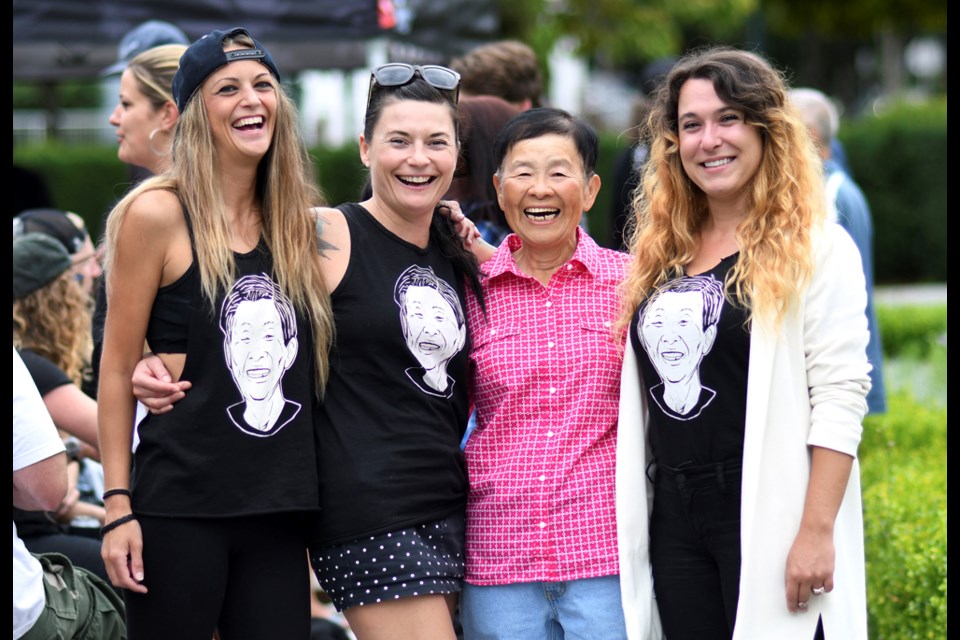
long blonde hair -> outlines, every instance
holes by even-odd
[[[45,286],[13,302],[13,345],[18,348],[27,348],[50,361],[62,370],[77,386],[81,385],[87,372],[92,348],[91,326],[92,300],[82,287],[71,270],[67,269],[61,275]]]
[[[697,253],[700,229],[709,214],[705,193],[689,179],[683,169],[679,153],[678,111],[679,93],[686,80],[709,79],[721,101],[744,111],[746,122],[759,130],[763,147],[762,158],[749,195],[747,217],[737,228],[738,258],[726,281],[726,295],[747,307],[751,317],[771,317],[777,326],[790,305],[796,301],[808,281],[813,265],[810,234],[825,218],[822,169],[804,124],[786,98],[785,83],[780,73],[757,54],[719,46],[685,55],[668,74],[648,119],[650,157],[645,167],[642,184],[633,201],[636,213],[630,243],[633,259],[623,285],[625,311],[619,326],[627,326],[638,307],[658,286],[681,275]]]
[[[262,235],[272,255],[275,275],[282,290],[293,302],[300,313],[310,317],[314,336],[317,394],[322,397],[328,375],[328,352],[332,342],[334,329],[332,308],[320,268],[314,219],[310,209],[323,204],[307,149],[300,136],[296,107],[277,82],[277,110],[272,143],[257,170],[256,194],[260,202]],[[174,136],[172,166],[163,174],[146,180],[124,197],[109,215],[107,227],[107,270],[112,262],[123,217],[133,201],[141,194],[151,190],[170,190],[177,195],[190,222],[204,296],[214,306],[219,292],[229,290],[235,279],[235,263],[229,244],[230,228],[225,209],[217,153],[201,95],[198,91],[188,102],[178,120]],[[250,48],[254,43],[242,34],[224,41],[224,47],[235,43]]]

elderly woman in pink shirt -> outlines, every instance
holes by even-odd
[[[622,340],[611,328],[621,310],[617,291],[629,256],[599,247],[579,226],[582,214],[592,207],[602,181],[594,171],[599,146],[592,127],[562,110],[541,107],[518,114],[502,129],[494,145],[500,168],[493,178],[500,205],[513,232],[483,264],[485,309],[468,295],[468,321],[474,345],[470,360],[470,392],[477,414],[477,427],[464,446],[469,480],[466,540],[466,572],[460,615],[466,638],[497,639],[568,637],[626,638],[620,595],[614,476]]]

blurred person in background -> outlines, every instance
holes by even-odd
[[[174,130],[179,114],[171,92],[171,85],[186,45],[178,44],[168,44],[147,49],[130,59],[121,73],[118,103],[109,117],[109,122],[116,130],[118,145],[118,158],[126,164],[141,167],[151,175],[160,174],[169,167]]]
[[[101,269],[96,253],[93,241],[82,218],[76,213],[55,208],[27,209],[15,217],[13,223],[13,238],[29,233],[40,233],[51,236],[62,244],[71,257],[71,271],[83,290],[91,299],[101,273]]]
[[[609,241],[611,248],[620,251],[628,251],[626,244],[629,233],[627,227],[633,219],[632,203],[634,192],[640,182],[640,176],[649,151],[649,146],[645,138],[646,119],[649,114],[651,101],[643,96],[637,96],[634,100],[631,111],[632,128],[623,134],[628,137],[629,146],[620,152],[614,162],[614,172],[612,189],[613,195],[610,201],[611,236]]]
[[[120,597],[102,580],[71,562],[70,558],[56,552],[32,554],[25,545],[14,521],[13,538],[12,637],[16,640],[45,640],[51,638],[70,640],[122,640],[126,639],[124,606]],[[63,444],[38,392],[17,352],[13,349],[12,390],[12,415],[13,507],[29,511],[52,510],[63,501],[68,485]]]
[[[450,67],[461,75],[462,81],[461,93],[464,97],[469,96],[489,95],[499,97],[522,110],[541,106],[544,87],[538,59],[532,48],[522,42],[510,40],[504,40],[481,45],[450,61]]]
[[[452,183],[446,197],[459,203],[462,213],[473,221],[484,240],[497,247],[510,231],[504,214],[499,204],[493,180],[497,165],[493,150],[494,142],[502,127],[515,115],[520,112],[519,108],[496,96],[475,96],[462,98],[459,105],[460,119],[460,154]]]
[[[105,513],[97,491],[81,500],[81,473],[86,472],[86,484],[98,484],[89,477],[100,477],[96,403],[80,390],[89,352],[90,299],[72,270],[71,256],[57,238],[41,233],[26,233],[13,239],[13,342],[57,427],[64,434],[69,459],[68,472],[70,483],[65,501],[53,512],[31,512],[14,509],[14,520],[27,547],[34,553],[56,551],[68,556],[76,565],[85,567],[106,580],[107,576],[99,550],[97,528],[103,524]]]
[[[121,43],[121,60],[107,70],[112,73],[120,73],[119,98],[108,122],[116,128],[118,144],[118,158],[129,165],[143,169],[135,182],[152,175],[158,175],[169,169],[174,131],[179,117],[179,112],[173,98],[172,83],[179,65],[180,58],[186,48],[186,37],[174,27],[165,23],[148,22],[133,32],[141,34]],[[96,297],[92,327],[93,347],[91,376],[85,390],[95,398],[98,391],[100,358],[102,353],[103,329],[107,311],[106,278],[101,278]],[[102,259],[104,247],[100,246],[98,259]]]
[[[872,386],[867,398],[869,413],[881,414],[886,412],[886,396],[884,383],[882,342],[874,302],[873,222],[869,205],[861,189],[834,156],[835,143],[839,118],[836,106],[824,93],[812,88],[794,88],[789,93],[789,97],[800,113],[811,134],[819,155],[823,162],[828,217],[846,229],[853,239],[859,251],[867,286],[867,317],[870,336],[868,355],[872,368],[870,373]]]
[[[122,84],[122,75],[132,60],[142,53],[150,49],[167,45],[177,45],[184,48],[191,42],[181,29],[172,23],[156,20],[149,20],[138,25],[125,34],[118,45],[117,60],[101,72],[102,78],[119,78]],[[152,164],[147,157],[138,158],[146,164],[128,161],[121,157],[128,165],[132,183],[136,183],[144,178],[160,172],[150,168]],[[160,81],[161,86],[166,86],[165,93],[169,94],[169,87],[175,67],[165,82]],[[159,80],[153,71],[148,70],[147,75]],[[142,83],[143,74],[138,72],[138,78]],[[112,122],[116,109],[111,117],[111,125],[118,126]],[[121,97],[123,92],[121,87]]]

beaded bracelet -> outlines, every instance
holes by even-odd
[[[131,493],[129,489],[119,488],[114,488],[116,489],[111,489],[104,492],[102,499],[104,501],[108,498],[115,495],[122,495],[131,498]]]
[[[107,533],[124,524],[137,519],[137,515],[130,513],[115,520],[101,527],[100,532],[101,538]]]

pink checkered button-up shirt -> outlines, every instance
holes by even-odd
[[[618,574],[618,561],[614,496],[616,433],[622,352],[621,342],[614,337],[613,326],[619,312],[618,286],[629,256],[600,247],[578,227],[578,245],[571,259],[554,274],[548,287],[519,271],[511,254],[523,245],[519,237],[511,234],[484,266],[485,317],[473,295],[468,296],[468,313],[473,342],[470,371],[470,393],[477,412],[477,427],[467,442],[465,452],[470,485],[466,521],[466,581],[479,586],[536,581],[563,581]]]

